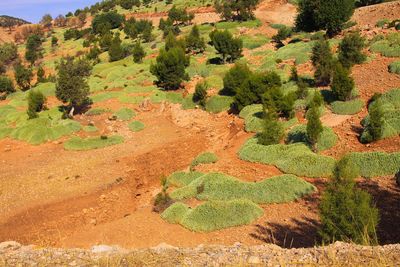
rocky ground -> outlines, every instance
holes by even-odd
[[[359,246],[338,242],[330,246],[301,249],[283,249],[275,245],[267,245],[247,247],[237,243],[232,247],[218,246],[205,246],[201,245],[195,248],[178,248],[163,244],[153,248],[132,250],[128,251],[120,248],[103,245],[95,246],[89,250],[75,249],[42,248],[34,246],[23,246],[15,241],[0,243],[0,266],[299,266],[398,266],[400,262],[400,244],[372,247]]]

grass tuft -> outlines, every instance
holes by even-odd
[[[127,121],[131,119],[135,116],[136,116],[136,113],[130,109],[126,108],[121,108],[120,110],[114,113],[118,120]]]
[[[134,121],[130,123],[129,123],[128,127],[131,131],[136,132],[142,131],[145,127],[145,126],[142,122],[138,121]]]
[[[360,99],[354,99],[356,100],[346,101],[336,101],[331,104],[332,112],[336,114],[343,115],[353,115],[359,113],[362,109],[364,105],[363,101]]]
[[[334,131],[330,128],[328,127],[324,127],[319,140],[317,144],[317,150],[319,151],[323,151],[332,148],[337,142],[338,138]],[[311,148],[311,145],[308,140],[307,136],[307,132],[306,125],[300,125],[295,127],[288,133],[286,142],[290,144],[302,142]]]
[[[201,164],[209,164],[214,163],[218,161],[218,157],[213,153],[209,152],[206,152],[199,155],[193,160],[191,164],[191,168],[193,168]]]
[[[67,150],[82,151],[86,150],[90,150],[102,148],[115,145],[120,144],[124,142],[124,138],[120,136],[114,135],[116,136],[111,136],[106,138],[98,137],[92,137],[84,139],[83,139],[79,137],[73,137],[66,142],[64,144],[64,148]]]

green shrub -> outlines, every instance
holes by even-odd
[[[216,95],[211,97],[210,97],[206,103],[206,109],[208,112],[217,113],[218,113],[229,110],[234,101],[235,100],[231,97],[227,96],[222,96]]]
[[[203,164],[209,164],[214,163],[218,161],[218,157],[213,153],[209,152],[206,152],[199,155],[193,160],[191,164],[191,168],[192,168],[198,165]]]
[[[311,58],[313,65],[316,69],[314,74],[314,78],[317,84],[325,86],[330,84],[334,68],[333,59],[333,54],[331,50],[329,42],[326,40],[318,40],[315,44],[312,49],[312,54]]]
[[[364,102],[360,99],[354,99],[356,100],[346,101],[336,101],[332,103],[331,104],[332,112],[336,114],[343,115],[353,115],[359,113],[362,109],[364,105]]]
[[[258,143],[264,145],[268,145],[279,144],[282,139],[283,139],[284,135],[284,129],[282,125],[277,119],[277,115],[275,114],[271,114],[271,112],[268,112],[270,113],[266,114],[264,119],[263,126],[263,131],[261,132],[257,135]]]
[[[400,61],[396,61],[392,62],[389,66],[389,72],[393,73],[400,74]]]
[[[370,47],[371,52],[379,53],[386,57],[400,57],[400,33],[396,32],[394,33],[388,34],[383,40],[379,40],[373,43]]]
[[[209,34],[212,44],[217,51],[217,53],[221,55],[224,64],[228,58],[228,62],[232,62],[242,57],[243,41],[239,38],[234,37],[228,30],[223,31],[215,30]]]
[[[285,173],[293,174],[298,176],[313,177],[331,177],[334,171],[336,162],[333,158],[316,154],[311,151],[307,146],[303,144],[281,145],[282,144],[267,146],[257,144],[257,140],[255,138],[248,140],[238,153],[240,158],[247,161],[273,165],[277,167]]]
[[[177,187],[181,187],[189,185],[192,182],[201,176],[205,175],[204,174],[199,172],[193,171],[195,172],[176,172],[170,175],[167,179],[167,181],[168,185]]]
[[[400,152],[393,153],[375,152],[363,152],[365,153],[357,152],[349,153],[344,157],[347,158],[360,169],[360,175],[363,177],[370,178],[383,176],[388,175],[394,175],[399,170],[400,162]]]
[[[64,120],[54,121],[44,117],[40,117],[38,118],[26,121],[26,118],[21,122],[17,124],[17,128],[13,130],[9,137],[11,137],[18,140],[25,141],[33,145],[38,145],[50,141],[56,140],[63,136],[71,134],[80,130],[82,128],[78,122],[69,120]]]
[[[136,132],[142,131],[145,127],[145,126],[142,122],[138,121],[134,121],[130,123],[129,123],[128,127],[131,131]]]
[[[64,143],[64,148],[67,150],[71,150],[80,151],[97,149],[115,145],[120,144],[124,142],[124,138],[120,136],[114,135],[116,136],[105,137],[107,138],[99,137],[92,137],[84,139],[83,139],[79,137],[73,137]]]
[[[366,55],[362,51],[365,46],[365,39],[358,33],[353,33],[347,34],[341,42],[339,46],[339,53],[338,58],[341,63],[344,67],[349,68],[356,64],[362,64],[366,59]]]
[[[321,151],[329,149],[333,147],[337,142],[338,138],[334,131],[331,128],[327,127],[323,127],[323,131],[321,133],[318,141],[316,145],[317,151]],[[304,125],[299,125],[290,130],[287,136],[286,142],[290,144],[295,143],[301,142],[311,147],[311,145],[308,140],[306,126]]]
[[[204,107],[207,99],[207,94],[208,86],[207,82],[199,82],[196,84],[195,91],[193,97],[193,102],[197,103],[201,106]]]
[[[93,116],[100,115],[111,111],[109,109],[99,108],[94,108],[92,109],[91,109],[85,113],[88,116]]]
[[[262,216],[263,210],[254,203],[247,200],[235,200],[231,201],[225,202],[217,201],[209,201],[202,204],[193,209],[191,209],[183,203],[175,203],[162,213],[161,217],[165,220],[171,223],[178,223],[190,230],[198,232],[210,232],[226,228],[249,224]]]
[[[86,132],[97,132],[98,130],[98,128],[94,126],[90,125],[83,127],[83,130]]]
[[[29,119],[33,119],[38,117],[37,113],[41,111],[43,108],[46,100],[44,95],[39,91],[30,91],[28,95],[28,108],[27,112]]]
[[[316,189],[313,185],[293,175],[283,175],[269,178],[257,183],[249,182],[244,182],[232,177],[219,173],[211,173],[201,176],[194,180],[188,185],[175,190],[171,194],[171,198],[178,200],[196,198],[199,200],[213,200],[228,201],[238,199],[246,199],[259,204],[280,203],[291,202],[315,191]]]
[[[131,119],[136,116],[136,113],[130,109],[126,108],[121,108],[120,110],[114,113],[114,116],[116,116],[118,120],[127,121]]]

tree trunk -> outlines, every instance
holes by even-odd
[[[72,107],[69,113],[69,117],[73,118],[74,114],[74,112],[75,108],[73,107]]]

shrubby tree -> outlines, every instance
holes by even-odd
[[[330,243],[337,241],[352,242],[364,245],[377,244],[376,229],[379,219],[378,209],[374,205],[371,197],[368,193],[356,188],[354,180],[359,174],[359,169],[352,161],[345,157],[338,162],[335,177],[329,183],[327,188],[323,194],[319,209],[321,221],[321,226],[319,233],[323,242]]]
[[[161,18],[159,24],[159,28],[162,32],[163,30],[163,36],[166,37],[171,31],[174,35],[178,35],[181,32],[178,25],[174,25],[173,21],[169,18],[168,17],[165,21],[163,18]]]
[[[115,34],[115,35],[111,43],[108,51],[109,57],[109,61],[112,62],[120,60],[124,58],[125,54],[121,44],[122,44],[122,42],[119,36],[119,34]]]
[[[143,59],[146,55],[145,51],[140,42],[136,42],[136,43],[133,48],[132,55],[133,53],[133,59],[135,63],[141,63]]]
[[[53,19],[51,15],[49,14],[45,14],[42,18],[40,22],[40,24],[47,28],[51,28]]]
[[[112,12],[108,12],[101,14],[95,16],[92,22],[92,29],[94,33],[99,34],[106,32],[110,31],[109,30],[118,28],[122,26],[122,25],[125,21],[125,16],[121,15],[114,11],[110,11]]]
[[[57,37],[56,36],[52,36],[51,42],[51,46],[54,47],[58,45],[58,41],[59,41]]]
[[[172,32],[168,32],[170,33],[166,36],[165,43],[165,50],[167,51],[172,48],[177,47],[179,47],[185,51],[186,50],[186,46],[185,39],[182,38],[178,39]]]
[[[298,4],[298,15],[296,19],[296,28],[301,31],[309,31],[326,30],[329,37],[332,37],[341,31],[345,23],[350,19],[354,12],[355,6],[355,0],[332,0],[328,1],[322,0],[300,0]]]
[[[14,43],[3,43],[5,44],[0,44],[0,63],[2,63],[5,65],[6,65],[18,58],[18,54],[17,47]]]
[[[378,99],[371,103],[368,108],[369,114],[369,119],[366,125],[364,125],[365,127],[364,132],[361,137],[361,142],[364,143],[370,143],[374,141],[376,141],[382,138],[383,132],[384,120],[384,116],[382,108],[382,102],[378,97]]]
[[[223,84],[224,86],[222,92],[223,94],[231,96],[235,95],[237,91],[242,85],[249,77],[252,73],[248,66],[246,64],[240,63],[236,63],[233,67],[228,70],[223,79]]]
[[[174,5],[169,11],[168,14],[168,19],[175,25],[185,24],[186,25],[191,23],[191,22],[194,18],[194,14],[192,13],[188,13],[186,9],[184,8],[178,8]]]
[[[110,32],[106,32],[108,33],[103,34],[100,40],[99,41],[100,49],[101,47],[102,51],[108,51],[112,43],[113,39],[113,34]]]
[[[200,32],[198,26],[196,25],[194,25],[191,30],[190,34],[187,36],[185,40],[186,44],[186,48],[188,52],[195,53],[202,53],[205,51],[206,47],[206,45],[204,40],[205,39],[200,36]]]
[[[333,56],[328,40],[319,40],[314,44],[312,51],[312,55],[311,57],[312,63],[316,70],[315,69],[314,77],[317,84],[320,85],[325,86],[330,84],[332,76],[334,65],[333,60]]]
[[[215,0],[214,6],[216,10],[221,16],[223,19],[230,20],[243,20],[241,21],[247,20],[254,19],[254,15],[253,11],[255,10],[257,6],[260,1],[258,0]]]
[[[9,77],[5,76],[0,76],[0,100],[4,99],[8,94],[15,92],[15,89],[12,81]]]
[[[66,17],[62,15],[58,15],[54,20],[54,25],[57,27],[65,27],[67,23],[67,21]]]
[[[331,89],[334,94],[338,100],[343,101],[347,101],[351,99],[355,85],[354,81],[352,77],[350,77],[350,72],[339,63],[337,63],[335,67]]]
[[[153,23],[149,20],[136,20],[135,18],[131,18],[125,23],[124,32],[132,39],[139,39],[143,41],[144,42],[148,42],[152,41],[153,37],[152,33],[153,27]]]
[[[33,77],[33,73],[31,68],[27,68],[23,66],[19,61],[14,67],[14,69],[15,79],[17,84],[20,88],[23,92],[24,91],[28,90],[31,86],[31,81]]]
[[[41,111],[43,109],[45,101],[45,97],[40,91],[36,91],[30,90],[29,94],[28,95],[28,107],[27,112],[29,119],[33,119],[38,117],[37,113]]]
[[[241,57],[242,57],[243,41],[239,38],[233,37],[231,33],[227,30],[223,31],[215,30],[210,33],[210,37],[212,45],[214,46],[217,51],[222,57],[224,63],[227,61],[232,62]]]
[[[252,73],[241,85],[237,90],[234,99],[234,105],[237,110],[240,111],[246,106],[253,104],[261,104],[263,101],[263,97],[268,90],[272,90],[275,86],[280,88],[282,84],[279,75],[274,72],[269,72],[265,74],[257,73]]]
[[[174,90],[178,89],[183,81],[188,79],[188,75],[185,70],[189,65],[190,59],[185,55],[185,51],[181,47],[177,46],[169,49],[168,51],[165,49],[161,49],[159,54],[156,59],[156,63],[151,65],[150,68],[151,73],[156,76],[158,80],[157,80],[156,84],[161,87],[167,90]]]
[[[296,93],[291,93],[284,95],[282,91],[280,86],[272,86],[262,97],[263,106],[265,110],[270,111],[276,113],[280,117],[291,118],[294,114],[294,104],[296,97]]]
[[[72,57],[67,57],[62,59],[58,65],[56,69],[57,69],[56,92],[56,97],[65,104],[66,104],[69,111],[69,115],[73,116],[75,109],[82,107],[89,103],[88,94],[89,96],[89,86],[87,82],[87,78],[90,74],[92,68],[88,61],[81,59],[74,60]]]
[[[38,59],[42,57],[41,49],[42,41],[41,37],[39,35],[33,34],[28,37],[26,45],[25,59],[33,65]]]
[[[306,126],[307,134],[307,138],[312,147],[313,151],[316,152],[317,148],[316,146],[318,141],[319,141],[321,133],[323,132],[323,128],[322,124],[320,120],[320,115],[318,107],[314,106],[313,106],[308,110],[307,115],[307,128]]]
[[[196,84],[195,91],[193,95],[193,101],[198,104],[204,108],[206,103],[207,97],[208,84],[205,82],[200,82]]]
[[[279,27],[278,33],[272,37],[272,38],[277,45],[277,47],[281,47],[284,45],[283,42],[285,40],[291,36],[293,31],[294,30],[290,27],[284,26],[280,28]]]
[[[263,129],[263,131],[257,135],[258,144],[267,145],[279,144],[282,139],[283,139],[284,135],[284,129],[281,123],[277,120],[278,116],[274,111],[267,111],[265,115]]]
[[[119,5],[123,8],[127,10],[129,10],[133,8],[133,6],[140,7],[141,3],[140,0],[120,0],[119,3]]]
[[[356,64],[362,64],[366,59],[366,55],[361,51],[365,46],[365,40],[361,37],[359,33],[355,33],[347,34],[341,42],[339,46],[339,53],[338,57],[340,62],[344,67],[349,68]]]
[[[86,56],[87,61],[88,60],[91,60],[95,62],[95,63],[99,62],[99,56],[101,53],[101,49],[96,45],[92,47],[91,47],[89,51]]]
[[[39,66],[39,67],[37,71],[37,83],[42,83],[47,81],[45,75],[45,71],[42,66]]]

